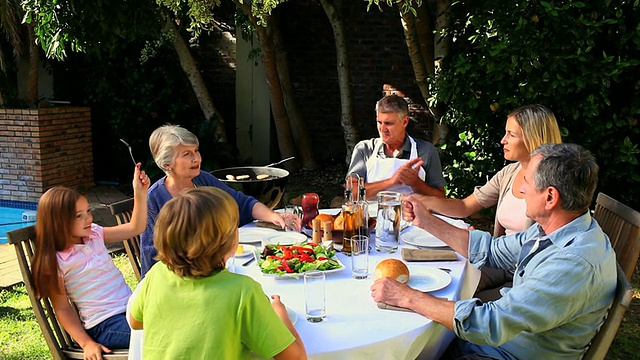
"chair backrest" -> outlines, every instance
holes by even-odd
[[[599,360],[604,359],[615,337],[620,325],[633,297],[633,288],[619,264],[617,266],[617,281],[616,294],[612,305],[608,312],[607,318],[592,340],[589,348],[585,354],[583,359],[590,360]]]
[[[597,197],[595,209],[593,216],[606,234],[608,235],[615,252],[617,260],[629,280],[634,272],[640,251],[640,213],[603,193],[599,193]]]
[[[39,298],[36,296],[31,272],[31,263],[33,258],[35,247],[35,227],[33,225],[8,232],[7,236],[9,243],[14,245],[18,262],[22,275],[25,286],[37,320],[46,342],[54,359],[58,360],[65,359],[83,359],[83,351],[71,338],[58,321],[51,302],[49,298]],[[110,354],[103,354],[104,359],[114,359],[123,360],[128,358],[128,352],[125,348],[124,350],[115,350]]]
[[[137,280],[141,280],[140,250],[140,236],[139,235],[123,241],[124,247],[134,272]],[[134,201],[132,197],[124,200],[113,203],[107,206],[119,225],[130,222],[132,214]]]

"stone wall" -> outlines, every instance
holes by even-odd
[[[72,187],[93,186],[93,162],[91,138],[91,122],[90,107],[56,107],[54,108],[29,110],[17,109],[0,109],[0,199],[17,201],[36,202],[45,190],[53,186],[60,185]]]

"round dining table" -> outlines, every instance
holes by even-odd
[[[443,326],[417,313],[379,308],[371,296],[370,289],[375,266],[383,259],[392,258],[401,259],[402,247],[417,248],[401,241],[398,251],[390,254],[377,252],[372,242],[369,257],[369,278],[358,280],[352,278],[350,257],[339,252],[335,255],[345,268],[326,273],[326,318],[321,322],[314,323],[306,321],[303,282],[302,276],[296,277],[267,275],[262,273],[256,260],[245,266],[252,255],[236,257],[228,267],[230,271],[251,277],[261,284],[266,295],[278,294],[287,308],[304,343],[309,359],[438,359],[455,336],[453,332]],[[458,254],[455,261],[405,262],[412,273],[422,273],[426,267],[444,269],[451,279],[443,288],[428,292],[432,295],[454,301],[472,296],[479,279],[479,272]],[[133,331],[129,359],[139,359],[142,345],[142,331]],[[254,246],[259,249],[263,240],[253,232],[250,238],[243,239],[243,231],[240,232],[240,243]],[[279,236],[287,237],[287,232],[261,228],[270,241],[277,240]],[[256,223],[244,225],[241,230],[256,227]]]

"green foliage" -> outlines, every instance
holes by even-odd
[[[92,47],[100,47],[103,54],[107,54],[112,48],[117,48],[121,42],[145,36],[157,36],[163,24],[162,15],[159,8],[152,0],[131,0],[120,2],[115,7],[113,3],[107,1],[81,0],[59,0],[55,1],[41,0],[23,0],[22,5],[25,12],[24,21],[34,25],[34,30],[47,57],[61,60],[67,57],[67,49],[71,48],[73,52],[86,52]]]
[[[640,104],[637,100],[640,96],[640,8],[639,1],[580,2],[576,1],[517,1],[509,2],[491,0],[487,1],[457,1],[452,4],[452,25],[447,35],[452,36],[454,47],[433,87],[438,95],[432,100],[446,103],[450,110],[443,119],[452,126],[452,132],[462,134],[457,138],[452,138],[443,154],[443,164],[450,164],[445,169],[455,186],[449,189],[456,197],[471,194],[473,184],[482,184],[504,164],[499,142],[508,113],[518,106],[540,102],[553,110],[563,131],[564,141],[578,143],[594,153],[600,166],[600,180],[599,189],[636,208],[640,208],[640,198],[638,156]]]

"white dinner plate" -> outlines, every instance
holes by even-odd
[[[296,312],[295,312],[290,308],[285,306],[288,316],[294,326],[296,323],[298,318]]]
[[[245,257],[253,254],[256,249],[256,247],[252,245],[244,245],[243,243],[243,249],[244,251],[240,254],[236,253],[235,256],[238,257]]]
[[[254,243],[261,242],[265,238],[272,235],[277,233],[277,231],[273,229],[268,228],[250,227],[243,227],[239,229],[239,243]]]
[[[401,233],[401,237],[404,242],[409,245],[428,247],[445,247],[448,245],[430,233],[416,226],[410,226]]]
[[[308,237],[304,234],[295,232],[276,232],[275,233],[265,237],[262,240],[262,245],[272,245],[277,244],[289,246],[298,243],[303,243],[307,242]]]
[[[300,279],[304,278],[303,273],[288,273],[280,275],[276,274],[271,274],[261,273],[265,276],[269,277],[273,277],[277,279]],[[341,271],[345,269],[345,266],[338,258],[334,257],[333,260],[337,261],[340,267],[331,270],[321,271],[326,274],[330,274]]]
[[[413,266],[409,265],[410,273],[410,277],[407,285],[417,290],[424,292],[430,292],[442,289],[448,286],[451,282],[451,276],[447,273],[437,268],[421,265]]]

